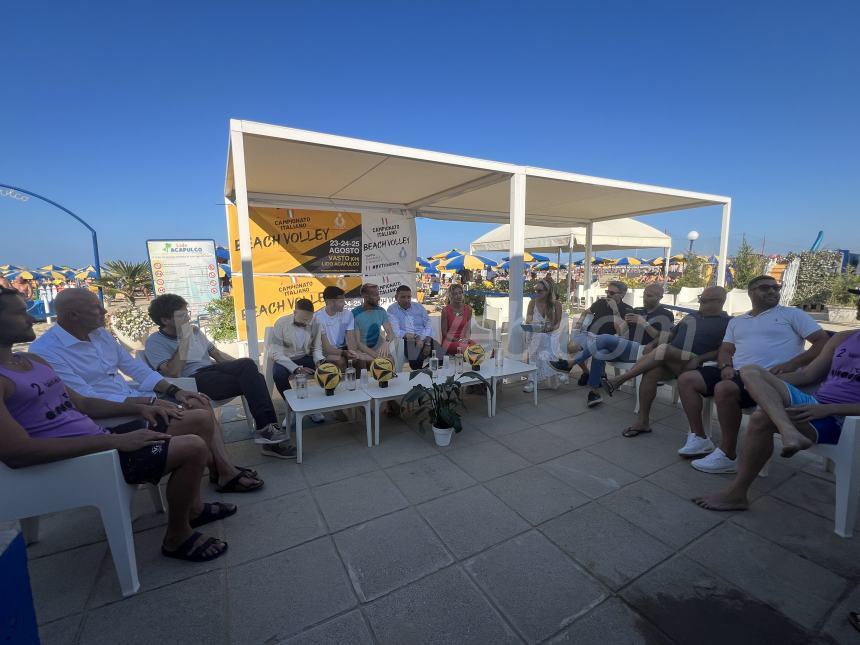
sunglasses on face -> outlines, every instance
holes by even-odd
[[[721,298],[714,297],[710,298],[702,298],[700,295],[698,298],[698,302],[704,304],[706,304],[712,302],[722,302]]]
[[[619,295],[617,294],[619,293],[618,291],[606,290],[606,294],[609,296]]]
[[[761,291],[767,291],[780,292],[782,285],[776,284],[770,285],[769,283],[764,285],[760,285],[755,288]]]

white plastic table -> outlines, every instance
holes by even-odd
[[[303,418],[311,414],[360,407],[365,409],[367,440],[368,447],[372,447],[372,435],[370,398],[360,387],[353,391],[347,391],[344,384],[338,386],[333,396],[327,396],[322,388],[317,384],[308,383],[307,392],[307,397],[303,399],[298,398],[295,389],[284,390],[284,394],[289,410],[296,415],[296,441],[297,463],[302,463],[302,432]]]
[[[409,379],[409,371],[398,373],[396,377],[388,382],[388,387],[384,388],[380,387],[377,381],[371,378],[367,384],[358,385],[373,401],[375,439],[376,446],[380,443],[380,407],[382,402],[402,398],[417,384],[430,385],[430,378],[423,374],[418,376],[414,379]]]
[[[537,366],[505,357],[504,363],[501,369],[496,368],[494,359],[487,359],[481,366],[480,374],[492,383],[492,408],[490,416],[495,416],[498,393],[498,386],[504,378],[519,375],[529,375],[534,389],[533,391],[534,405],[538,406]]]

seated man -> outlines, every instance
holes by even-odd
[[[747,392],[760,408],[751,417],[737,476],[727,489],[717,494],[696,498],[692,501],[707,509],[721,511],[744,510],[748,508],[748,490],[773,453],[773,434],[777,432],[781,435],[783,444],[782,457],[789,457],[815,443],[838,444],[844,417],[860,415],[860,330],[839,332],[830,339],[821,352],[806,368],[777,376],[757,365],[746,365],[739,370]],[[819,384],[814,394],[807,394],[798,388]],[[860,298],[856,317],[860,321]],[[852,289],[851,293],[860,294],[860,290]]]
[[[828,340],[828,335],[805,311],[779,304],[781,286],[771,276],[763,275],[752,279],[747,286],[753,307],[750,312],[731,318],[717,356],[718,366],[704,366],[681,374],[678,379],[679,394],[691,429],[682,454],[693,456],[693,450],[700,450],[699,454],[711,453],[706,457],[692,461],[691,465],[699,471],[711,473],[737,473],[736,454],[737,438],[742,418],[742,409],[755,405],[737,371],[746,365],[758,365],[776,374],[793,371],[810,363],[821,351]],[[721,430],[721,446],[715,449],[706,435],[701,418],[704,397],[714,396]],[[811,342],[811,347],[804,352],[804,340]]]
[[[186,300],[175,294],[162,294],[151,301],[148,311],[150,317],[160,329],[147,338],[145,349],[147,361],[161,373],[169,377],[193,377],[199,391],[216,400],[233,398],[240,395],[246,398],[256,426],[255,442],[262,445],[261,454],[284,459],[295,459],[296,449],[290,445],[289,435],[278,423],[274,407],[264,378],[260,373],[255,362],[248,358],[236,359],[222,352],[195,326],[191,325]]]
[[[95,294],[86,289],[70,288],[59,293],[55,300],[57,323],[30,345],[30,351],[46,359],[67,386],[83,396],[127,403],[155,404],[168,409],[178,409],[177,403],[186,408],[205,410],[211,416],[211,403],[205,395],[183,390],[165,380],[162,376],[131,356],[104,327],[105,312]],[[258,489],[264,483],[249,469],[238,468],[229,462],[220,432],[215,432],[211,442],[212,454],[210,476],[222,491],[243,492]],[[171,401],[156,398],[156,394],[168,397]],[[128,382],[123,375],[133,379]]]
[[[391,353],[389,345],[395,338],[387,312],[379,304],[379,294],[378,285],[370,283],[362,284],[360,292],[363,298],[363,304],[350,311],[354,319],[353,342],[359,362],[356,368],[368,368],[371,362],[378,357],[389,357]]]
[[[299,373],[304,373],[311,379],[317,365],[324,360],[320,343],[320,330],[314,319],[313,305],[310,300],[303,298],[296,301],[294,313],[279,318],[274,325],[270,350],[274,361],[273,376],[278,392],[283,396],[285,390],[291,389],[290,377]],[[318,412],[310,416],[314,422],[321,423],[325,418]]]
[[[650,412],[660,381],[676,378],[683,372],[696,369],[706,362],[715,360],[730,318],[723,310],[727,292],[721,287],[707,287],[699,298],[700,305],[699,312],[687,315],[671,329],[667,341],[659,337],[645,347],[645,353],[632,368],[622,375],[607,382],[607,388],[611,393],[625,382],[642,374],[639,390],[639,409],[637,421],[623,431],[622,435],[628,438],[651,432],[650,423]],[[680,455],[701,454],[700,439],[694,434],[690,434],[686,445],[678,451]]]
[[[227,542],[207,537],[191,529],[235,514],[237,506],[224,503],[203,504],[200,497],[200,483],[210,452],[207,444],[214,432],[210,415],[201,410],[180,411],[139,403],[107,401],[83,396],[66,387],[55,371],[41,358],[33,354],[12,352],[13,344],[34,340],[33,318],[28,315],[26,302],[17,290],[0,288],[0,460],[10,468],[22,468],[114,449],[119,450],[119,459],[124,478],[129,484],[158,483],[163,475],[171,474],[166,493],[169,507],[167,529],[161,546],[164,556],[196,562],[213,560],[227,552]],[[90,419],[123,415],[142,416],[140,420],[107,429]],[[171,424],[170,433],[163,432],[169,417],[181,419],[182,423]]]
[[[345,291],[337,286],[329,286],[324,289],[322,296],[326,306],[314,314],[314,321],[319,326],[322,351],[325,361],[333,363],[339,367],[342,372],[347,366],[347,360],[359,358],[352,344],[354,340],[351,332],[354,328],[354,317],[350,311],[345,311]]]
[[[397,339],[403,339],[402,349],[404,358],[410,365],[411,369],[420,369],[425,361],[438,346],[432,337],[432,329],[427,311],[421,304],[412,301],[411,287],[400,284],[395,293],[396,302],[389,306],[387,310],[393,333]]]
[[[607,298],[596,301],[587,312],[594,316],[584,334],[578,334],[577,343],[570,343],[567,350],[572,353],[580,343],[583,348],[572,361],[583,366],[583,373],[579,381],[580,385],[587,383],[590,388],[587,403],[588,407],[594,407],[602,402],[600,387],[604,378],[606,361],[632,362],[636,360],[641,345],[660,339],[660,334],[671,329],[673,318],[672,313],[660,304],[664,292],[660,285],[649,285],[643,292],[643,307],[634,309],[622,301],[628,287],[623,282],[609,282],[607,290]],[[551,363],[552,367],[559,371],[569,371],[571,365],[564,360]],[[590,371],[584,365],[588,358],[592,358]]]

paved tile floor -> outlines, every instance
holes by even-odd
[[[844,540],[832,534],[833,480],[812,457],[774,461],[769,476],[756,481],[751,512],[717,515],[694,506],[688,497],[723,487],[727,477],[699,474],[675,454],[686,431],[681,411],[667,404],[657,405],[653,434],[629,440],[619,436],[631,418],[631,397],[621,392],[597,410],[584,408],[585,391],[573,385],[541,395],[538,409],[513,384],[501,392],[497,417],[486,419],[481,397],[470,397],[464,431],[443,449],[399,419],[383,421],[382,445],[368,450],[361,425],[331,422],[310,428],[305,437],[305,464],[262,458],[241,420],[224,423],[231,453],[239,464],[255,466],[267,482],[261,492],[222,496],[241,505],[238,515],[206,528],[230,543],[229,555],[212,563],[196,565],[166,560],[158,551],[165,516],[154,514],[145,495],[136,500],[136,542],[142,592],[123,601],[97,513],[87,508],[44,518],[41,541],[30,548],[30,567],[43,643],[236,643],[699,643],[860,643],[846,619],[847,610],[860,608],[860,538]],[[221,498],[206,482],[205,498]]]

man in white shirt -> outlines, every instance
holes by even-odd
[[[387,310],[394,337],[403,339],[403,350],[405,358],[413,369],[420,369],[424,362],[434,349],[439,350],[438,345],[432,337],[432,329],[428,313],[421,304],[412,301],[411,287],[401,284],[397,289],[395,295],[396,302],[389,306]]]
[[[351,311],[345,311],[344,290],[336,286],[327,286],[323,292],[323,299],[325,303],[325,307],[314,314],[314,320],[319,326],[322,351],[325,361],[333,363],[339,367],[342,371],[346,368],[348,359],[357,359],[352,332],[354,328],[354,318]]]
[[[86,289],[74,288],[61,291],[55,300],[57,323],[30,345],[30,351],[47,360],[67,386],[83,396],[127,403],[154,404],[173,409],[179,407],[173,402],[156,398],[156,393],[171,398],[188,409],[205,409],[211,413],[211,403],[207,396],[181,389],[171,384],[141,361],[134,358],[104,329],[104,317],[106,313],[95,294]],[[229,462],[221,433],[216,431],[213,435],[211,446],[213,462],[212,469],[221,488],[237,491],[252,490],[261,486],[263,481],[254,476],[251,471],[237,468]],[[128,376],[133,381],[127,381],[122,375]],[[182,421],[173,419],[171,425]]]
[[[755,406],[755,402],[748,394],[737,371],[746,365],[758,365],[775,374],[791,372],[810,363],[821,351],[828,340],[828,334],[806,313],[799,309],[779,305],[781,286],[771,276],[763,275],[750,280],[748,290],[753,307],[750,312],[734,317],[729,323],[717,356],[718,366],[705,366],[681,374],[678,379],[679,394],[691,428],[686,443],[678,452],[684,456],[708,455],[690,462],[693,467],[703,472],[716,473],[737,473],[737,439],[742,418],[742,409]],[[721,430],[721,445],[716,449],[706,434],[701,418],[704,397],[714,396]],[[804,352],[804,341],[811,342],[811,347]]]

